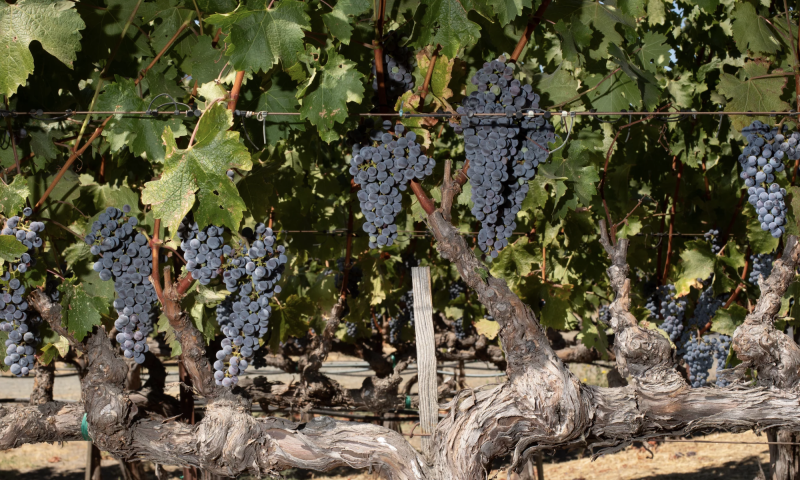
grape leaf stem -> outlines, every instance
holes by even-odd
[[[541,4],[533,15],[510,57],[509,61],[516,63],[523,50],[531,37],[533,31],[541,22],[543,18],[545,10],[547,9],[551,2],[551,0],[543,0]]]
[[[426,76],[421,89],[420,94],[420,102],[423,103],[428,93],[429,86],[435,66],[442,45],[437,45],[431,57]]]

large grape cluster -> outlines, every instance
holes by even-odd
[[[470,79],[478,89],[471,93],[456,110],[461,116],[461,123],[453,124],[454,131],[464,136],[466,157],[469,162],[467,175],[472,185],[472,213],[482,224],[478,237],[478,245],[490,261],[505,247],[516,226],[515,218],[529,189],[528,181],[534,178],[538,165],[545,162],[549,154],[547,145],[555,139],[554,130],[544,116],[528,117],[524,115],[527,111],[538,109],[539,96],[535,94],[529,84],[523,85],[513,76],[515,64],[506,64],[504,57],[487,63]],[[484,113],[506,115],[502,117],[476,115]]]
[[[775,257],[774,252],[770,254],[758,254],[749,256],[752,263],[752,268],[748,279],[751,284],[758,285],[759,276],[763,276],[765,280],[771,273]]]
[[[656,293],[648,302],[646,306],[650,311],[652,315],[663,319],[662,324],[658,327],[669,335],[670,339],[674,342],[681,338],[683,331],[683,321],[687,304],[686,300],[675,296],[676,289],[674,285],[671,284],[659,286]]]
[[[231,294],[217,306],[217,320],[225,337],[222,341],[222,349],[216,353],[215,370],[214,374],[217,385],[229,387],[238,383],[238,377],[252,362],[254,352],[259,349],[259,338],[267,333],[272,310],[269,304],[271,298],[282,289],[277,283],[281,278],[287,259],[283,245],[275,246],[276,239],[271,228],[259,223],[254,230],[245,227],[241,235],[249,240],[249,244],[242,242],[237,246],[223,245],[225,260],[222,265],[223,279],[227,289]]]
[[[225,242],[223,236],[225,227],[209,226],[200,231],[197,223],[187,217],[179,224],[177,235],[181,242],[181,248],[184,252],[184,256],[187,262],[187,269],[194,279],[203,285],[208,285],[212,279],[217,277],[219,269],[222,264],[223,247]]]
[[[384,85],[388,106],[393,106],[397,101],[406,91],[413,90],[415,84],[412,72],[416,63],[414,57],[412,48],[400,46],[396,38],[390,33],[383,43],[383,53]],[[373,90],[377,95],[372,99],[373,103],[377,105],[378,80],[374,58],[372,62]]]
[[[778,238],[785,232],[786,215],[788,208],[784,200],[787,192],[776,183],[774,174],[784,171],[783,158],[796,159],[800,158],[800,149],[797,148],[798,134],[794,132],[788,139],[783,135],[782,128],[768,126],[757,120],[742,130],[742,135],[747,139],[748,145],[738,159],[742,169],[740,176],[745,182],[749,196],[748,201],[755,208],[762,230],[770,232],[773,237]]]
[[[91,254],[101,256],[92,266],[103,281],[113,280],[117,297],[113,303],[118,316],[114,323],[118,331],[116,339],[121,346],[125,357],[132,358],[141,365],[145,360],[145,353],[150,351],[145,339],[153,330],[153,320],[156,316],[155,309],[158,299],[154,287],[148,278],[152,272],[152,253],[144,234],[134,232],[139,220],[135,217],[127,217],[131,206],[125,205],[122,210],[109,206],[92,225],[90,234],[85,237],[86,244],[91,246]]]
[[[711,244],[712,253],[717,254],[721,251],[721,245],[719,244],[720,240],[719,231],[714,229],[712,229],[704,234],[704,239]]]
[[[35,360],[34,355],[40,340],[37,334],[38,318],[28,313],[28,303],[24,300],[25,288],[17,278],[11,278],[9,272],[5,272],[0,278],[1,283],[0,290],[0,331],[7,332],[8,336],[5,342],[6,355],[4,359],[5,365],[9,366],[11,373],[19,377],[27,375],[33,367]]]
[[[351,259],[348,275],[347,290],[349,296],[354,299],[359,297],[360,293],[359,288],[359,284],[363,276],[363,271],[358,265],[354,265],[354,261]],[[337,260],[337,264],[339,272],[334,276],[335,283],[335,287],[337,290],[342,288],[344,279],[345,261],[344,257],[342,257]]]
[[[404,127],[399,123],[395,126],[394,134],[386,132],[381,135],[380,143],[375,146],[362,146],[358,144],[353,146],[350,173],[353,177],[355,184],[362,187],[357,194],[362,212],[366,220],[362,228],[369,234],[369,247],[374,248],[392,245],[397,236],[396,216],[402,211],[400,191],[405,191],[410,180],[421,180],[432,173],[436,161],[424,154],[423,147],[415,142],[416,134],[410,130],[403,137]]]
[[[0,231],[0,235],[6,235],[13,236],[27,248],[28,252],[22,254],[20,260],[10,263],[10,270],[24,273],[36,263],[35,257],[30,254],[33,250],[43,245],[43,240],[38,234],[44,230],[45,226],[43,222],[30,221],[29,217],[33,214],[31,207],[24,208],[21,216],[13,216],[5,220],[4,227]]]

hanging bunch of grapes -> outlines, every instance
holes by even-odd
[[[547,161],[549,153],[547,145],[555,140],[554,129],[544,116],[527,117],[526,113],[539,109],[539,96],[533,92],[531,85],[522,83],[514,77],[515,63],[506,64],[504,57],[486,63],[470,80],[477,87],[456,110],[461,116],[460,124],[452,124],[455,132],[463,136],[466,156],[469,163],[467,175],[472,185],[473,216],[482,223],[478,236],[478,244],[490,262],[505,247],[516,226],[515,218],[529,189],[528,182],[534,178],[538,165]],[[476,114],[498,114],[503,116],[482,116]]]

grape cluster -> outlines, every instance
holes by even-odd
[[[464,321],[463,317],[455,320],[454,325],[455,330],[456,338],[460,340],[465,340],[468,335],[469,326],[468,328],[464,328]]]
[[[775,256],[774,252],[769,254],[758,254],[749,256],[752,264],[752,268],[748,279],[750,283],[757,286],[758,282],[759,276],[763,276],[765,280],[771,273]]]
[[[186,267],[194,279],[203,285],[208,285],[210,281],[218,276],[218,271],[222,264],[223,247],[225,243],[223,236],[225,228],[211,225],[200,231],[198,225],[187,216],[178,227],[177,235],[181,242],[180,246],[184,253],[184,257],[187,262]]]
[[[467,175],[472,185],[473,216],[482,223],[478,236],[478,244],[490,262],[505,247],[516,226],[515,218],[529,189],[528,182],[534,178],[538,165],[545,162],[549,154],[547,145],[555,139],[554,130],[544,116],[526,117],[525,112],[539,107],[539,95],[535,94],[529,84],[523,85],[513,76],[515,64],[506,64],[504,57],[487,63],[470,79],[477,88],[456,110],[461,116],[461,122],[453,125],[454,131],[464,136],[466,157],[469,162]],[[475,113],[492,113],[506,115],[502,117],[476,116]]]
[[[598,319],[605,324],[610,324],[611,318],[610,305],[601,305],[598,312]]]
[[[778,238],[785,232],[785,219],[788,208],[784,201],[786,190],[781,188],[777,183],[773,183],[775,179],[774,174],[784,171],[783,158],[795,159],[800,158],[800,149],[796,148],[799,134],[793,134],[787,139],[778,127],[770,127],[756,120],[749,126],[742,129],[742,135],[747,139],[748,145],[738,159],[742,167],[741,178],[745,180],[745,184],[748,188],[749,202],[756,210],[762,230],[770,232],[773,237]]]
[[[413,290],[409,290],[400,297],[399,302],[399,310],[398,315],[389,320],[389,343],[394,345],[400,343],[402,329],[407,325],[414,328],[414,313]]]
[[[719,335],[719,336],[711,339],[714,350],[714,357],[717,362],[717,372],[724,369],[726,364],[731,344],[731,337],[724,335]],[[722,387],[728,386],[728,382],[722,379],[721,380],[718,375],[715,386]]]
[[[252,363],[254,352],[259,349],[259,338],[267,333],[272,310],[268,301],[282,289],[277,283],[281,278],[287,259],[284,246],[275,246],[276,239],[271,228],[259,222],[254,230],[246,227],[241,234],[250,241],[249,245],[243,242],[234,248],[229,245],[222,246],[225,260],[221,267],[223,272],[222,277],[228,291],[232,292],[217,308],[217,320],[225,337],[222,341],[222,349],[216,353],[215,370],[214,374],[217,385],[229,387],[238,383],[238,376]]]
[[[353,322],[346,322],[345,324],[346,330],[346,334],[349,338],[354,339],[358,338],[357,337],[358,332],[357,328],[357,324]]]
[[[114,323],[118,331],[116,339],[123,349],[124,356],[142,364],[145,360],[144,354],[150,350],[145,340],[153,330],[153,319],[157,317],[154,307],[158,301],[154,286],[148,278],[152,272],[152,251],[144,234],[134,232],[139,220],[135,217],[127,217],[131,206],[125,205],[122,210],[109,206],[92,225],[90,234],[86,235],[85,241],[91,248],[91,254],[101,256],[92,266],[103,281],[113,280],[117,297],[113,303],[118,316]]]
[[[4,360],[5,365],[9,366],[11,373],[18,377],[25,376],[33,369],[35,359],[34,355],[40,340],[37,335],[37,329],[38,317],[31,315],[27,312],[29,306],[24,297],[26,289],[19,280],[10,276],[9,272],[5,272],[0,278],[3,284],[0,288],[0,324],[0,331],[8,332],[8,337],[5,342],[6,356]]]
[[[369,248],[375,248],[392,245],[397,236],[396,216],[402,211],[400,191],[405,191],[410,180],[421,180],[431,174],[436,163],[434,159],[426,156],[421,145],[416,144],[416,135],[412,130],[402,135],[405,130],[402,124],[398,123],[395,127],[394,134],[386,132],[381,135],[380,143],[375,146],[362,146],[358,144],[353,145],[351,164],[349,171],[353,178],[355,184],[362,187],[357,194],[362,212],[366,220],[362,228],[369,234]]]
[[[713,355],[715,351],[713,344],[698,336],[697,331],[692,331],[687,342],[684,347],[686,352],[683,357],[688,367],[690,384],[693,388],[697,388],[705,386],[709,375],[709,370],[713,365]]]
[[[655,295],[651,297],[646,306],[652,315],[663,319],[662,324],[658,327],[668,334],[671,341],[675,342],[680,339],[684,329],[683,322],[687,304],[685,299],[680,299],[675,296],[676,289],[674,285],[671,284],[659,286]]]
[[[359,288],[359,284],[363,276],[363,272],[361,268],[354,264],[354,260],[351,259],[350,264],[350,269],[348,275],[347,293],[353,298],[358,298],[360,294]],[[335,283],[335,287],[337,290],[342,288],[344,278],[345,260],[343,257],[337,260],[338,270],[340,271],[334,276]]]
[[[712,229],[704,234],[704,239],[711,244],[712,253],[717,254],[720,252],[722,247],[719,244],[720,239],[718,230]]]
[[[449,290],[449,297],[451,301],[456,299],[463,294],[465,294],[467,290],[467,286],[462,280],[458,280],[450,285]]]
[[[408,47],[402,47],[394,36],[390,33],[383,43],[383,53],[384,85],[388,106],[393,106],[397,101],[406,91],[413,90],[415,84],[412,72],[416,63],[412,49]],[[373,80],[372,87],[376,95],[372,100],[373,104],[378,104],[377,91],[378,93],[378,81],[376,68],[374,58],[372,64],[372,70]]]
[[[28,248],[28,252],[22,254],[20,260],[11,263],[10,267],[12,271],[18,271],[23,274],[36,263],[35,258],[30,254],[34,249],[43,246],[43,240],[38,234],[44,231],[45,227],[44,223],[28,220],[33,212],[31,208],[27,207],[23,209],[22,216],[13,216],[7,219],[4,226],[0,231],[0,235],[6,235],[13,236],[25,246]]]

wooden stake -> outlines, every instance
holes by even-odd
[[[437,372],[437,368],[433,322],[433,312],[430,271],[430,267],[412,267],[412,279],[414,306],[414,319],[416,338],[418,373],[418,385],[420,397],[420,425],[423,434],[429,435],[422,438],[423,454],[431,461],[434,454],[434,439],[433,434],[438,423]]]

